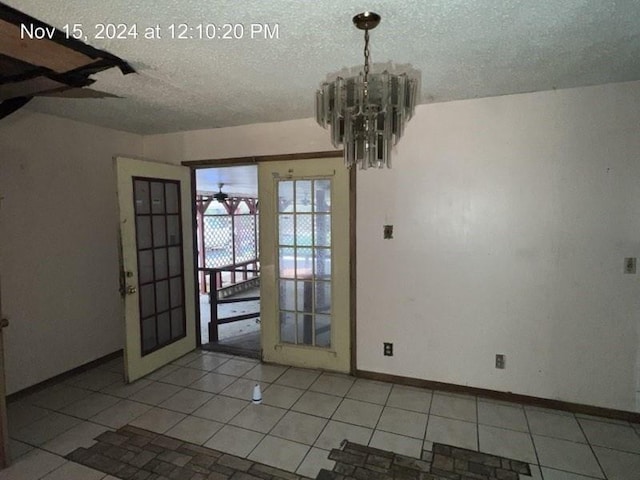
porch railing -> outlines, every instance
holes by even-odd
[[[256,259],[246,261],[214,268],[199,268],[198,270],[202,278],[202,282],[201,289],[202,293],[209,293],[214,290],[219,290],[227,286],[233,286],[239,283],[258,277],[259,271],[258,267],[259,261]],[[222,278],[224,276],[229,278]],[[228,273],[228,275],[223,274]]]
[[[218,325],[230,323],[259,317],[261,312],[255,312],[227,317],[219,318],[218,309],[218,305],[260,300],[260,296],[255,296],[231,299],[219,299],[219,292],[223,286],[222,279],[223,273],[227,272],[231,274],[232,284],[237,284],[237,275],[241,276],[243,281],[247,281],[253,278],[259,278],[258,259],[232,265],[214,268],[199,268],[198,271],[205,275],[207,279],[209,300],[210,312],[210,320],[208,325],[209,337],[209,342],[216,342],[219,340],[218,333]]]

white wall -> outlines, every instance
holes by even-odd
[[[358,296],[358,367],[362,369],[634,411],[636,406],[640,277],[622,274],[624,257],[640,256],[640,82],[439,104],[421,108],[399,146],[393,171],[360,175],[358,186],[358,292],[386,291],[378,297]],[[395,241],[382,241],[382,224],[395,224]],[[396,356],[390,359],[381,355],[382,341],[394,341]],[[494,369],[494,354],[507,354],[507,369]]]
[[[358,369],[374,371],[634,411],[639,380],[638,338],[639,276],[622,274],[624,256],[640,256],[640,82],[628,83],[419,106],[394,155],[394,170],[358,172],[358,269]],[[328,134],[309,119],[296,121],[144,137],[144,156],[171,161],[329,150]],[[501,372],[493,367],[495,353],[507,354],[507,368]],[[395,224],[395,240],[382,241],[383,224]],[[382,341],[395,342],[395,357],[382,357]]]
[[[118,289],[117,210],[112,156],[117,153],[136,155],[142,154],[142,137],[23,110],[0,121],[0,194],[3,198],[0,210],[0,274],[2,278],[2,309],[11,322],[5,334],[7,390],[12,393],[122,348],[123,330]]]

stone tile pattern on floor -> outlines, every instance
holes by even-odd
[[[107,431],[96,437],[96,443],[88,448],[79,448],[67,455],[67,459],[125,480],[303,480],[308,478],[242,458],[128,425],[114,432]],[[478,452],[435,443],[432,452],[424,452],[422,460],[351,442],[344,440],[340,449],[332,449],[328,458],[336,462],[332,472],[322,469],[318,475],[317,480],[518,480],[520,474],[531,475],[529,464]]]
[[[79,448],[67,455],[67,459],[124,480],[289,480],[304,480],[308,478],[242,458],[127,425],[114,432],[108,431],[96,437],[96,443],[89,448]]]
[[[341,449],[333,449],[328,457],[336,462],[333,471],[322,469],[316,480],[392,480],[396,479],[409,480],[519,480],[519,474],[531,476],[530,466],[525,463],[465,449],[434,443],[433,452],[424,452],[422,460],[350,442],[344,441]]]

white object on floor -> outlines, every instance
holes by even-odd
[[[262,402],[262,395],[261,388],[259,384],[256,384],[253,389],[252,403],[257,404],[261,404]]]

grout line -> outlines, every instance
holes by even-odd
[[[61,459],[65,461],[60,465],[48,471],[41,476],[38,477],[38,479],[42,479],[49,475],[58,470],[68,463],[69,463],[64,456],[61,456],[57,454],[53,454],[61,458]],[[106,477],[102,477],[103,480]],[[46,453],[46,450],[42,450],[45,451]]]
[[[373,439],[375,435],[376,431],[378,431],[378,426],[379,424],[384,411],[385,405],[382,405],[382,409],[381,409],[374,427],[372,429],[372,434],[368,446],[371,446],[371,442]],[[385,402],[386,404],[386,399]],[[379,430],[382,431],[384,430]]]
[[[314,441],[314,442],[312,445],[313,448],[317,442],[321,436],[322,436],[332,420],[331,418],[327,418],[325,424]],[[321,447],[317,447],[315,448],[319,448]]]
[[[604,479],[606,480],[608,478],[597,455],[596,454],[594,449],[591,443],[589,438],[584,430],[583,426],[579,420],[579,417],[574,416],[574,417],[585,439],[586,439],[588,443],[587,444],[600,469]]]
[[[535,442],[533,437],[533,433],[531,429],[526,409],[523,408],[526,424],[527,422],[527,428],[529,435],[536,459],[536,468],[538,468],[542,480],[544,480],[544,475],[540,466],[541,463],[540,460]]]
[[[475,424],[476,426],[477,446],[476,450],[479,452],[481,451],[480,448],[480,439],[479,432],[480,428],[479,407],[479,403],[477,397],[476,398],[476,403],[475,401],[476,409],[476,420]]]
[[[422,450],[420,453],[420,459],[422,459],[422,453],[425,449],[426,451],[425,445],[427,441],[431,442],[433,445],[433,442],[429,440],[428,441],[426,436],[428,431],[430,419],[431,419],[431,409],[433,402],[434,393],[431,389],[429,397],[429,402],[428,407],[426,412],[427,418],[427,420],[425,428],[425,434],[423,440]]]
[[[577,475],[588,479],[598,480],[602,480],[607,477],[593,477],[592,475],[578,474],[575,472],[570,471],[558,468],[544,466],[544,468],[560,472],[567,473],[573,476]],[[543,478],[542,466],[539,466],[540,470],[541,478]]]

